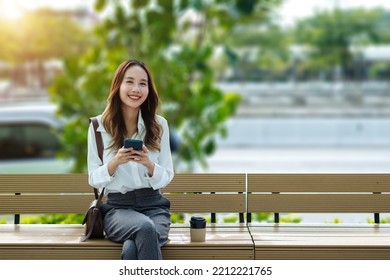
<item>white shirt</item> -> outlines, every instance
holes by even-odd
[[[155,163],[154,173],[152,177],[148,176],[148,172],[146,167],[140,163],[130,162],[119,165],[113,176],[110,176],[108,170],[108,163],[115,155],[117,151],[113,149],[106,149],[110,146],[112,138],[111,135],[107,133],[101,121],[101,114],[97,118],[99,125],[97,130],[101,132],[104,147],[103,158],[103,164],[98,155],[94,128],[91,122],[88,132],[88,164],[89,184],[96,188],[101,188],[105,187],[105,194],[116,192],[125,193],[136,189],[147,188],[160,189],[168,185],[174,176],[172,159],[169,141],[169,130],[167,120],[161,116],[157,116],[158,121],[162,127],[162,134],[160,151],[153,151],[149,150],[149,159]],[[135,138],[143,140],[146,133],[145,125],[140,111],[138,121],[138,132]]]

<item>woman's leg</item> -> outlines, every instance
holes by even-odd
[[[133,239],[127,239],[123,244],[121,256],[121,259],[126,260],[136,260],[138,259],[137,248]]]
[[[159,235],[159,241],[160,247],[162,247],[167,243],[168,239],[171,222],[171,215],[169,209],[165,207],[161,207],[163,208],[147,209],[149,210],[143,212],[143,214],[147,215],[154,223],[157,231]]]
[[[147,216],[130,208],[126,209],[117,209],[113,208],[105,215],[104,222],[104,227],[107,238],[113,241],[123,243],[130,239],[133,240],[136,246],[138,259],[162,259],[159,238],[159,234],[153,220]],[[123,257],[134,256],[134,252],[127,252],[126,249],[135,250],[131,243],[126,243],[124,248],[125,252],[121,252]]]

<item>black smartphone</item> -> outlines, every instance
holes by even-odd
[[[131,146],[134,150],[138,150],[138,151],[142,150],[143,142],[142,140],[132,139],[125,139],[124,142],[124,147],[126,148],[130,148]]]

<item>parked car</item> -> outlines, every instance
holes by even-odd
[[[73,163],[71,159],[61,159],[56,156],[60,148],[58,134],[62,129],[64,124],[55,114],[55,106],[50,104],[17,104],[15,105],[3,105],[0,109],[0,173],[68,173],[71,169]]]

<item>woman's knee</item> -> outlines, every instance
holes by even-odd
[[[151,219],[146,219],[139,223],[139,228],[138,232],[142,234],[157,234],[157,229],[155,224],[154,223]]]

